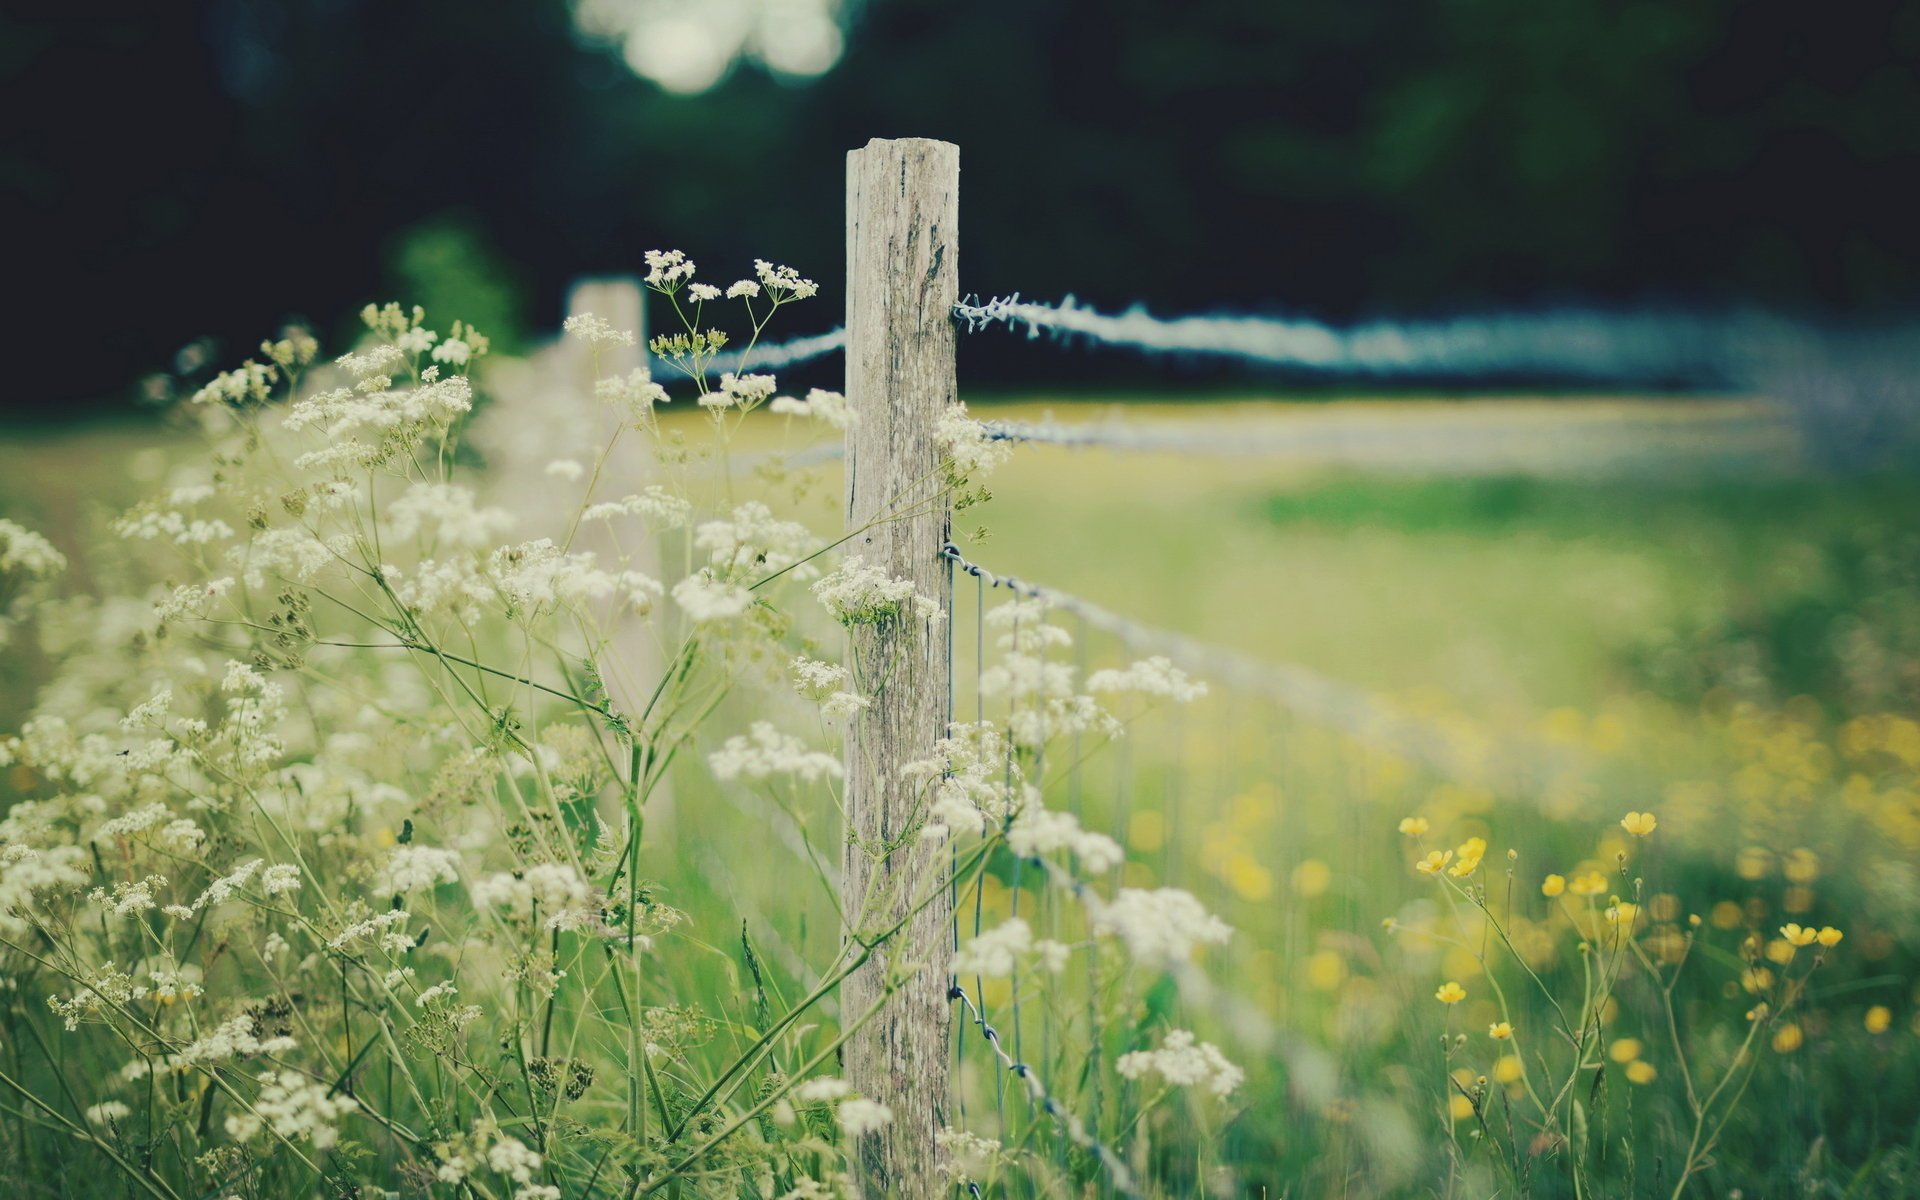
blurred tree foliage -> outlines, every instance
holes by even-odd
[[[845,61],[820,83],[798,88],[745,69],[703,97],[666,96],[575,35],[563,0],[477,7],[454,0],[181,0],[165,5],[112,0],[0,16],[0,224],[32,354],[5,401],[20,414],[115,397],[187,336],[210,331],[240,350],[298,306],[329,324],[368,299],[373,282],[412,283],[423,260],[393,255],[400,230],[458,228],[477,251],[463,269],[504,319],[551,323],[570,277],[633,268],[648,246],[679,244],[720,275],[766,254],[832,281],[840,271],[842,153],[872,136],[932,135],[960,142],[967,177],[964,275],[970,288],[1182,308],[1261,305],[1343,315],[1562,300],[1755,301],[1798,308],[1883,308],[1912,300],[1920,256],[1920,1],[1811,6],[1791,0],[1424,0],[1356,0],[1336,5],[1244,0],[870,0],[857,10]],[[970,379],[1024,379],[1089,369],[1001,339],[968,351]]]

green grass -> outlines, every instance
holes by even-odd
[[[1180,420],[1234,438],[1337,420],[1366,433],[1364,459],[1329,468],[1306,455],[1203,456],[1026,446],[992,483],[994,499],[956,519],[964,552],[996,571],[1055,586],[1134,619],[1362,687],[1394,705],[1505,743],[1565,750],[1571,766],[1547,775],[1450,779],[1387,749],[1330,735],[1299,716],[1224,690],[1189,714],[1154,719],[1084,772],[1060,773],[1050,799],[1131,842],[1133,879],[1193,886],[1241,932],[1208,966],[1259,1018],[1242,1021],[1161,987],[1137,1014],[1201,1026],[1251,1068],[1243,1111],[1223,1137],[1236,1171],[1230,1195],[1443,1195],[1448,1173],[1433,986],[1464,965],[1380,933],[1382,917],[1432,917],[1434,886],[1413,876],[1393,822],[1414,811],[1434,818],[1433,847],[1487,835],[1497,856],[1515,848],[1517,903],[1537,905],[1540,876],[1604,859],[1624,810],[1659,808],[1663,829],[1636,867],[1696,913],[1722,902],[1762,906],[1756,927],[1771,928],[1797,903],[1777,873],[1746,880],[1733,869],[1741,847],[1816,848],[1827,867],[1807,917],[1848,925],[1850,941],[1810,1008],[1806,1047],[1774,1055],[1699,1195],[1898,1195],[1911,1177],[1920,1085],[1909,1027],[1920,921],[1910,846],[1886,808],[1846,809],[1838,771],[1797,799],[1783,787],[1742,799],[1741,772],[1837,742],[1842,721],[1872,711],[1915,714],[1920,690],[1920,553],[1908,515],[1920,510],[1920,479],[1898,475],[1840,479],[1799,473],[1767,432],[1722,441],[1728,406],[1579,402],[1132,407],[1130,421]],[[778,970],[793,956],[817,958],[836,926],[778,838],[786,819],[722,796],[693,767],[682,771],[650,865],[710,944],[693,970],[727,995],[741,991],[731,914],[756,912],[755,950]],[[13,437],[0,444],[0,511],[77,546],[90,526],[152,486],[169,451],[123,466],[156,433],[130,428]],[[1667,1058],[1656,1089],[1612,1082],[1592,1103],[1609,1154],[1646,1153],[1615,1173],[1623,1197],[1672,1188],[1672,1167],[1652,1154],[1684,1123]],[[1729,928],[1683,994],[1695,1048],[1711,1059],[1747,1004]],[[1517,474],[1508,455],[1470,455],[1441,473],[1385,436],[1477,438],[1518,419],[1551,471]],[[1616,450],[1601,471],[1566,444],[1630,418],[1669,430],[1642,458]],[[1191,1113],[1175,1112],[1155,1130],[1161,1177],[1198,1189],[1181,1154],[1198,1140]],[[961,713],[969,712],[974,597],[963,579],[954,609]],[[1073,1095],[1073,1064],[1030,1008],[1025,1031],[1056,1086]],[[1847,760],[1895,805],[1916,786],[1890,759]],[[25,711],[33,663],[9,650],[4,724]],[[1624,1002],[1614,1030],[1653,1039],[1659,1014],[1643,996]],[[837,814],[823,808],[797,817],[826,858],[838,858]],[[997,871],[992,903],[1041,903],[1036,879]],[[1468,1143],[1454,1195],[1502,1185]],[[1860,1016],[1869,1003],[1893,1008],[1893,1040],[1866,1039]],[[810,499],[817,528],[835,520],[836,478]],[[1465,1028],[1485,1027],[1487,994],[1471,976]],[[1578,984],[1576,959],[1564,954],[1541,971],[1558,987]],[[80,582],[112,577],[113,562],[79,558]],[[1567,1195],[1543,1159],[1534,1195]],[[995,1090],[988,1072],[975,1071],[975,1115]],[[1529,1033],[1545,1025],[1535,1001],[1515,1017]],[[1674,784],[1711,785],[1714,798],[1688,801]],[[998,406],[990,416],[1038,417],[1030,404]],[[1804,717],[1804,738],[1774,723]],[[1117,648],[1095,638],[1096,663]]]

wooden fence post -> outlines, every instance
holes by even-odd
[[[946,503],[926,503],[943,485],[934,427],[956,396],[956,332],[950,309],[957,300],[958,146],[928,139],[876,140],[848,154],[846,394],[858,420],[846,435],[847,528],[914,505],[914,515],[870,528],[845,547],[951,609],[951,571],[941,554],[952,520]],[[949,719],[950,656],[947,624],[910,618],[884,627],[860,626],[852,638],[856,659],[881,683],[847,732],[845,793],[849,838],[844,854],[843,900],[850,916],[870,901],[866,927],[888,924],[941,879],[949,853],[911,839],[880,861],[867,848],[906,837],[915,816],[914,797],[902,775],[903,763],[926,757]],[[947,995],[951,902],[945,891],[908,924],[896,949],[877,956],[842,984],[841,1018],[853,1021],[880,997],[891,966],[912,965],[911,980],[845,1048],[845,1076],[861,1093],[892,1108],[891,1125],[861,1138],[858,1183],[865,1196],[932,1197],[943,1193],[935,1172],[935,1133],[947,1123],[951,1015]]]

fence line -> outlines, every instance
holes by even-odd
[[[1199,673],[1207,682],[1217,682],[1249,695],[1261,696],[1364,742],[1415,758],[1452,777],[1469,777],[1486,762],[1462,753],[1453,736],[1431,724],[1384,708],[1375,695],[1363,688],[1333,680],[1302,666],[1263,660],[1180,633],[1140,622],[1068,593],[1009,575],[1000,575],[966,558],[951,541],[942,546],[942,554],[956,569],[978,579],[988,588],[1000,588],[1079,617],[1089,627],[1111,635],[1132,651],[1157,652]],[[1551,774],[1555,766],[1544,753],[1503,744],[1502,751],[1515,761],[1502,764],[1504,770],[1538,778]]]
[[[1641,382],[1728,383],[1734,346],[1779,333],[1780,323],[1755,317],[1707,318],[1677,313],[1612,314],[1573,310],[1547,314],[1474,316],[1423,322],[1380,321],[1342,328],[1318,321],[1245,315],[1154,317],[1141,304],[1120,313],[1102,313],[1069,297],[1056,304],[1024,301],[1015,295],[955,305],[954,316],[974,332],[1001,322],[1034,338],[1044,333],[1159,354],[1223,357],[1325,374],[1470,378],[1531,376]]]

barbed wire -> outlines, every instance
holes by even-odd
[[[1017,1059],[1006,1050],[998,1032],[988,1021],[965,988],[955,983],[949,987],[948,1000],[959,1000],[966,1008],[969,1021],[976,1026],[1004,1068],[1022,1082],[1032,1104],[1055,1122],[1070,1141],[1093,1156],[1105,1172],[1112,1186],[1125,1196],[1137,1198],[1141,1195],[1134,1184],[1130,1170],[1112,1150],[1088,1132],[1079,1116],[1059,1104],[1030,1065]]]
[[[1758,316],[1708,317],[1672,312],[1621,314],[1574,310],[1536,314],[1473,316],[1422,322],[1377,321],[1343,328],[1314,320],[1230,314],[1168,318],[1152,316],[1142,304],[1119,313],[1102,313],[1068,296],[1057,304],[1025,301],[1014,295],[954,305],[953,315],[974,332],[1000,322],[1036,338],[1044,333],[1065,339],[1075,338],[1152,353],[1224,357],[1330,375],[1479,378],[1529,376],[1641,382],[1725,383],[1735,376],[1736,350],[1777,336],[1786,323]]]
[[[1303,666],[1266,661],[1180,633],[1140,622],[1065,592],[992,571],[968,559],[949,540],[940,553],[959,570],[980,579],[988,588],[1000,588],[1080,617],[1088,626],[1112,636],[1132,651],[1157,652],[1197,673],[1203,680],[1267,699],[1360,741],[1405,754],[1455,778],[1473,778],[1486,764],[1485,756],[1465,752],[1458,733],[1392,710],[1366,689],[1329,679]],[[1513,762],[1501,764],[1505,773],[1545,777],[1561,764],[1547,762],[1543,753],[1503,745],[1499,747]]]

